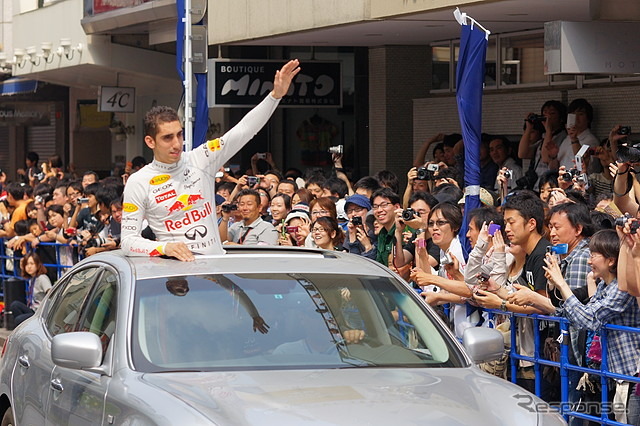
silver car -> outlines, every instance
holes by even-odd
[[[96,255],[81,261],[59,281],[33,317],[17,327],[5,344],[0,365],[0,415],[3,424],[107,425],[242,425],[357,424],[378,425],[403,424],[474,425],[560,425],[565,421],[540,400],[511,383],[481,372],[473,363],[497,357],[502,353],[502,337],[498,332],[484,328],[469,329],[464,337],[467,353],[413,290],[385,267],[362,257],[318,250],[239,247],[221,256],[199,257],[191,264],[163,258],[127,258],[118,252]]]

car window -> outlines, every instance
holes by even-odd
[[[203,276],[171,277],[138,281],[136,285],[132,332],[133,361],[136,369],[140,371],[312,368],[399,366],[408,367],[453,367],[465,365],[463,357],[446,333],[414,295],[400,283],[388,277],[327,274],[232,274]]]
[[[98,280],[85,308],[77,331],[88,331],[93,333],[100,337],[103,347],[103,355],[106,350],[115,329],[116,311],[117,297],[116,299],[117,283],[117,275],[113,272],[109,270],[105,270]]]
[[[73,331],[79,318],[84,301],[87,296],[101,269],[96,267],[90,267],[76,272],[71,276],[67,278],[65,283],[56,292],[47,316],[46,325],[49,332],[52,336],[63,333]]]

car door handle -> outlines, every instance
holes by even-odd
[[[25,368],[29,368],[30,367],[30,363],[27,356],[25,355],[23,355],[18,358],[18,362],[21,366]]]
[[[62,392],[63,390],[63,386],[60,380],[56,378],[56,379],[51,380],[50,385],[53,390],[58,392]]]

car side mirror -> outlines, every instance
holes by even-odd
[[[103,350],[101,340],[96,334],[89,332],[71,332],[57,335],[53,338],[51,350],[52,359],[55,364],[62,367],[79,370],[96,368],[101,365],[103,356]]]
[[[505,347],[502,333],[496,329],[483,327],[471,327],[464,330],[463,337],[463,345],[474,363],[486,362],[498,359],[503,355]]]

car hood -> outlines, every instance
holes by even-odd
[[[517,404],[541,402],[515,385],[484,373],[475,368],[437,369],[403,369],[356,368],[352,369],[185,373],[148,373],[143,375],[142,380],[175,396],[217,425],[285,424],[294,425],[303,423],[326,424],[388,424],[489,425],[537,425],[537,414]]]

